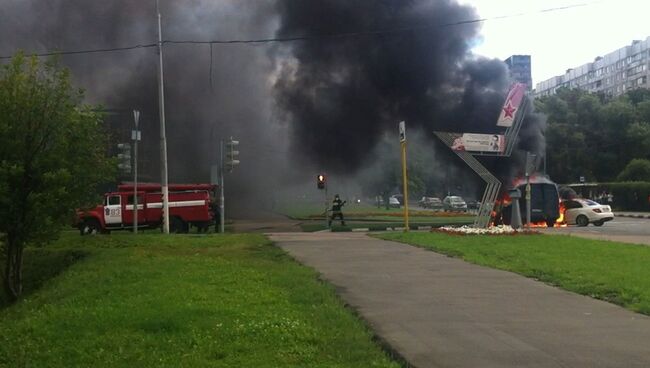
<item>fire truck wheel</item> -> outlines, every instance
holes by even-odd
[[[170,232],[175,233],[187,233],[189,230],[189,225],[186,223],[181,219],[177,217],[173,217],[170,221]]]
[[[197,228],[197,231],[200,233],[207,233],[210,225],[210,222],[201,222],[196,224]]]
[[[583,215],[581,215],[576,218],[576,224],[581,227],[584,227],[588,225],[589,223],[589,221],[587,217]]]
[[[80,226],[80,233],[82,236],[85,235],[94,235],[100,233],[101,229],[101,228],[97,220],[93,219],[85,219],[81,225]]]

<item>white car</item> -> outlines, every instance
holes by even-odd
[[[456,196],[448,196],[443,199],[443,204],[445,212],[446,211],[458,211],[467,212],[468,207],[467,206],[466,202],[464,201],[462,197]]]
[[[575,224],[579,226],[586,226],[590,223],[592,223],[596,226],[601,226],[606,222],[614,219],[614,215],[611,210],[610,206],[606,205],[602,205],[593,201],[585,199],[572,199],[563,202],[565,210],[564,217],[566,224]]]
[[[399,201],[397,197],[392,196],[390,197],[389,198],[389,207],[398,208],[401,206]]]
[[[435,197],[426,197],[426,196],[421,199],[418,203],[421,207],[436,210],[442,210],[443,208],[443,204],[441,200],[439,198]]]

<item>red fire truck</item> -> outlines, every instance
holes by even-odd
[[[169,184],[169,207],[170,231],[177,233],[187,233],[191,226],[195,226],[201,231],[205,231],[209,226],[218,221],[218,208],[215,197],[216,185],[206,184]],[[92,209],[78,212],[78,218],[77,225],[82,235],[98,233],[98,232],[107,233],[113,230],[133,229],[134,217],[134,189],[133,184],[119,184],[118,191],[105,194],[103,203]],[[161,185],[153,183],[138,184],[138,198],[137,202],[138,228],[155,228],[162,225],[162,200]]]

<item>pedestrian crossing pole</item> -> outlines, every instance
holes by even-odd
[[[406,152],[405,122],[404,120],[399,123],[399,136],[401,148],[402,175],[403,179],[403,189],[404,211],[404,215],[405,231],[408,232],[409,230],[409,220],[408,197],[408,180],[407,175]]]

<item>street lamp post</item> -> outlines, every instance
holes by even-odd
[[[159,98],[160,132],[160,144],[161,166],[161,184],[163,207],[163,232],[168,235],[170,231],[169,220],[168,182],[167,157],[167,150],[166,137],[165,120],[164,97],[163,49],[161,19],[159,4],[159,0],[156,0],[156,6],[158,25],[158,45],[159,61],[158,66],[159,76],[158,80]]]

